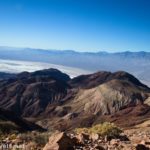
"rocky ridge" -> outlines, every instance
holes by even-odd
[[[93,74],[85,75],[80,76],[72,79],[67,75],[63,73],[56,69],[47,69],[30,73],[28,72],[24,72],[16,75],[16,77],[14,78],[5,79],[0,81],[0,108],[4,108],[12,111],[19,116],[29,118],[33,118],[38,121],[37,123],[42,126],[47,128],[52,127],[57,129],[64,130],[78,127],[83,126],[90,126],[93,124],[99,123],[108,119],[119,124],[120,124],[119,120],[121,119],[124,112],[128,112],[127,117],[132,118],[130,117],[134,116],[136,120],[143,121],[149,118],[149,105],[150,89],[133,76],[127,72],[119,71],[114,73],[108,72],[98,72]],[[145,109],[146,111],[142,111]]]

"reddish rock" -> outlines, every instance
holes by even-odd
[[[120,141],[121,140],[116,139],[112,139],[110,142],[111,145],[118,146]]]
[[[95,141],[99,139],[99,135],[97,134],[93,134],[93,132],[90,136],[90,139],[93,141]]]
[[[87,134],[82,133],[80,134],[79,134],[76,136],[78,143],[84,144],[85,142],[89,140],[89,135]]]
[[[73,150],[74,148],[73,149],[74,144],[72,139],[68,136],[67,135],[66,133],[62,132],[60,133],[56,133],[52,135],[49,139],[49,141],[45,146],[43,149],[44,150]]]

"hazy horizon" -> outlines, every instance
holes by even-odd
[[[141,52],[145,52],[150,53],[150,50],[145,51],[143,50],[136,51],[130,50],[122,50],[118,51],[120,50],[116,51],[118,50],[114,51],[104,50],[100,50],[94,51],[96,50],[90,51],[86,50],[82,51],[74,49],[57,49],[47,48],[49,49],[40,48],[26,47],[11,46],[6,46],[0,45],[0,48],[7,48],[7,51],[9,48],[9,50],[13,49],[11,50],[18,50],[16,49],[21,50],[30,49],[34,50],[38,50],[51,51],[70,51],[82,53],[87,53],[85,52],[90,53],[97,53],[101,52],[112,53],[117,53],[132,52],[130,53],[134,52],[132,53],[136,52],[135,53]]]

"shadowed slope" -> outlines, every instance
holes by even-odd
[[[21,118],[21,117],[16,116],[12,111],[4,110],[5,109],[0,109],[0,125],[1,123],[5,125],[5,124],[9,123],[8,122],[16,127],[16,130],[21,131],[31,131],[33,130],[44,131],[44,129],[37,125],[33,123]],[[7,127],[6,128],[8,131]]]

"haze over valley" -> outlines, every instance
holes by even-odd
[[[74,77],[78,75],[85,74],[93,73],[99,71],[110,71],[114,72],[119,70],[126,71],[134,75],[139,79],[145,84],[150,85],[150,53],[148,52],[140,51],[142,52],[129,52],[131,51],[113,53],[103,52],[80,52],[68,50],[50,50],[34,49],[24,48],[4,47],[0,47],[0,62],[1,68],[0,66],[0,71],[5,72],[11,72],[16,73],[14,72],[29,71],[33,71],[41,69],[54,68],[60,69],[62,71],[68,74],[72,77]]]
[[[52,68],[56,68],[60,70],[65,73],[66,73],[72,78],[82,74],[88,74],[91,72],[89,71],[88,71],[81,69],[73,67],[68,67],[60,65],[53,64],[41,62],[24,61],[16,60],[12,60],[0,59],[0,72],[9,73],[14,73],[12,74],[20,73],[26,71],[31,72],[39,70]]]

